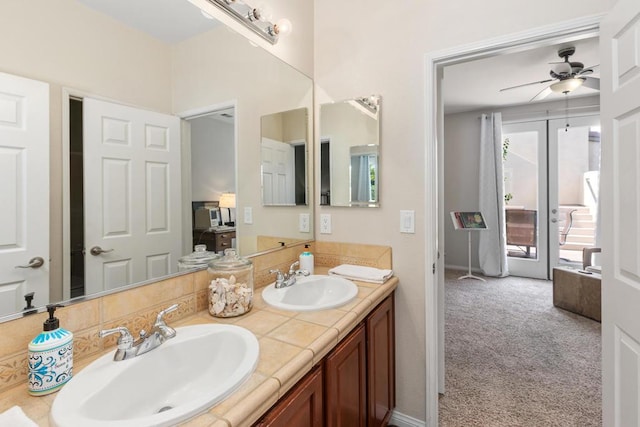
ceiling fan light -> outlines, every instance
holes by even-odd
[[[564,79],[550,85],[550,89],[554,92],[559,93],[567,93],[573,91],[579,87],[583,84],[584,80],[579,78],[571,78],[567,79]]]

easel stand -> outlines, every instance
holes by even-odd
[[[471,240],[471,235],[472,229],[467,229],[468,237],[468,270],[467,274],[462,276],[457,279],[459,280],[466,279],[468,279],[466,278],[479,280],[483,282],[486,282],[486,280],[480,277],[476,276],[472,274],[471,265],[471,249],[472,245]]]

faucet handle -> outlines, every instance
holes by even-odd
[[[129,331],[126,327],[121,326],[111,329],[101,330],[98,334],[101,339],[111,334],[120,333],[120,337],[118,338],[117,345],[118,349],[129,349],[133,346],[134,341],[133,337]]]
[[[164,317],[165,315],[178,309],[179,305],[178,304],[174,304],[169,307],[161,311],[157,314],[156,323],[156,324],[163,323],[164,323]]]
[[[301,264],[300,263],[299,261],[294,261],[296,262],[292,263],[289,269],[289,275],[291,275],[295,274],[295,267],[297,267]]]
[[[278,269],[270,269],[269,272],[271,274],[276,274],[276,280],[280,280],[278,281],[284,280],[284,277],[282,272]]]

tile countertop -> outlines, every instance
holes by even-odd
[[[382,285],[354,281],[358,286],[358,294],[352,302],[339,308],[312,312],[282,311],[269,306],[262,300],[261,289],[256,289],[253,309],[246,315],[229,319],[214,318],[205,310],[192,316],[173,323],[175,327],[206,323],[223,323],[241,326],[253,332],[259,340],[260,354],[258,365],[251,377],[231,396],[207,411],[181,424],[185,427],[236,427],[252,425],[341,340],[398,286],[398,279],[394,276]],[[25,413],[40,426],[49,426],[48,413],[57,393],[41,397],[33,397],[28,394],[26,385],[21,385],[0,394],[1,407],[21,406]],[[105,352],[75,365],[73,369],[77,372],[103,354],[113,352],[113,347]],[[326,274],[328,268],[316,267],[316,274]]]

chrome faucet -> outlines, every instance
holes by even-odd
[[[150,351],[161,345],[167,340],[176,336],[176,331],[165,323],[164,316],[168,313],[174,311],[178,308],[178,304],[174,304],[166,309],[159,312],[155,322],[149,334],[144,330],[140,330],[139,337],[136,341],[127,328],[122,326],[111,329],[102,330],[98,333],[100,338],[116,333],[120,333],[117,343],[117,349],[114,357],[114,361],[119,361],[129,359],[140,355]]]
[[[307,276],[310,274],[309,271],[300,269],[296,270],[295,268],[299,266],[299,261],[295,261],[290,267],[288,273],[283,273],[278,269],[268,271],[272,274],[276,274],[275,288],[284,288],[292,285],[296,283],[297,276]]]

